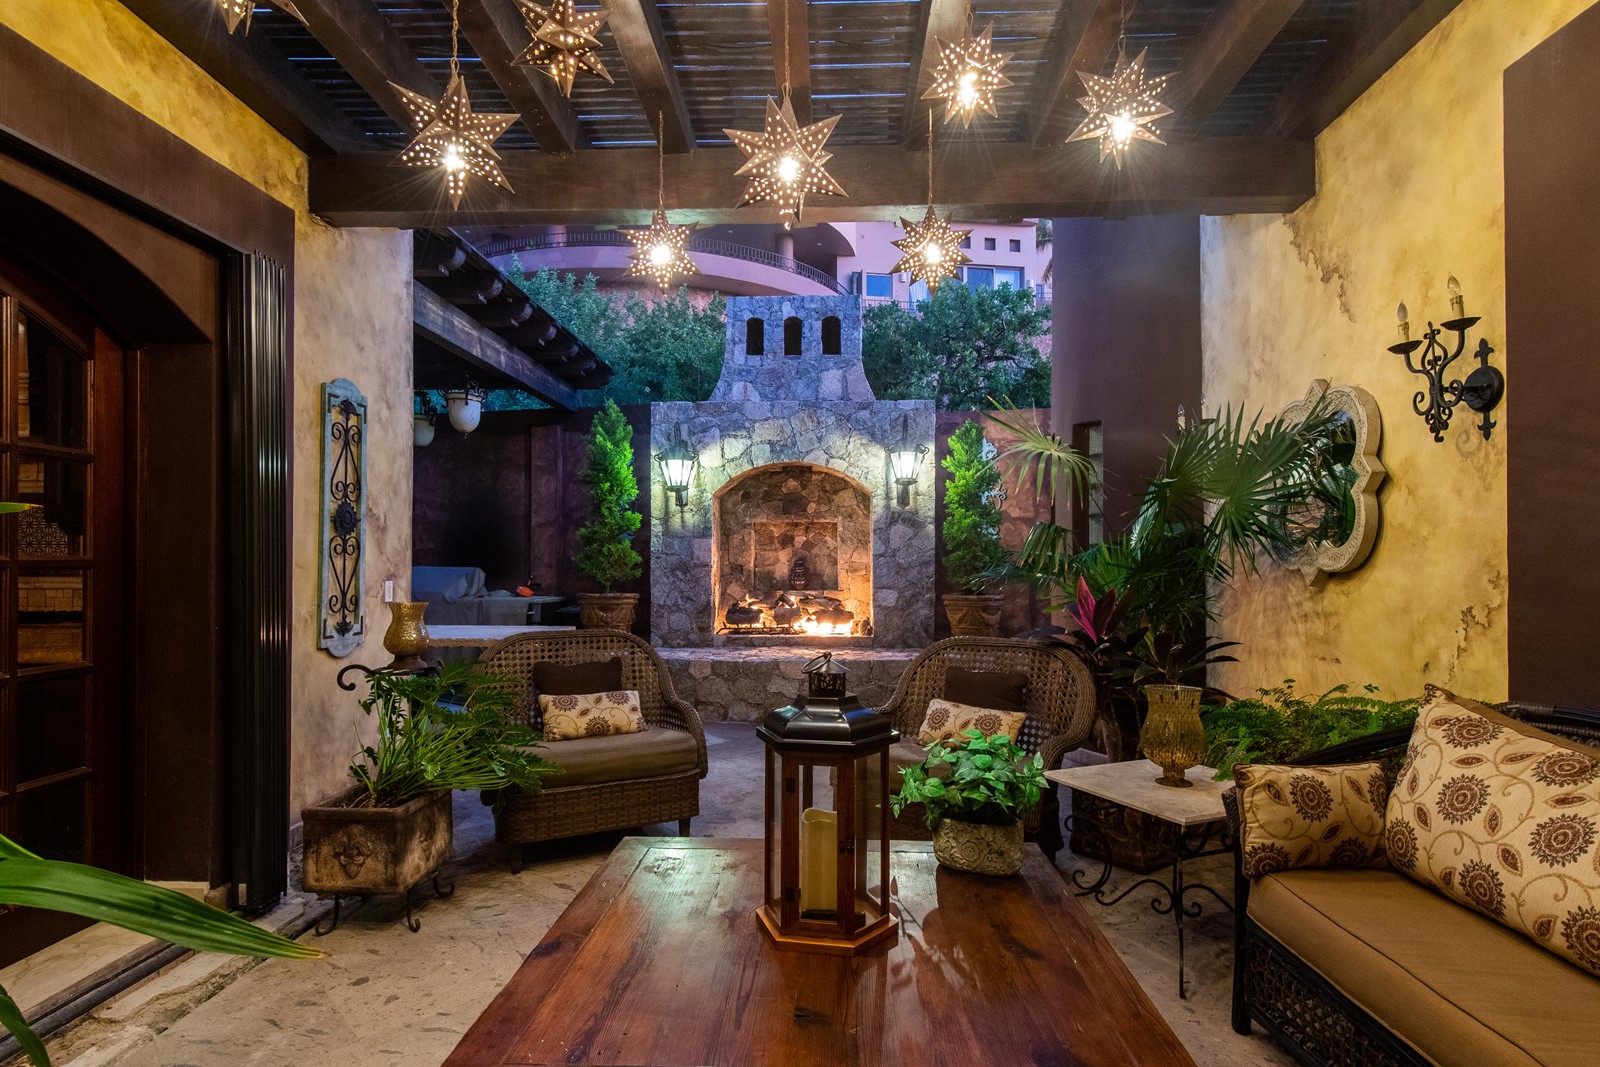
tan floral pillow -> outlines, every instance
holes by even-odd
[[[1239,793],[1243,874],[1252,878],[1284,870],[1306,867],[1365,867],[1383,864],[1384,803],[1388,793],[1387,781],[1379,762],[1326,767],[1271,765],[1239,765],[1233,770]]]
[[[1599,975],[1600,971],[1600,751],[1541,731],[1431,685],[1426,689],[1407,755],[1387,808],[1386,845],[1392,866],[1524,934],[1543,947]]]
[[[543,739],[548,742],[640,732],[648,728],[641,712],[638,691],[614,691],[602,693],[571,695],[540,694],[539,701],[544,726]]]
[[[919,729],[918,741],[925,746],[940,741],[960,741],[964,732],[976,728],[987,737],[1003,734],[1016,740],[1026,717],[1023,712],[1009,712],[977,707],[936,698],[930,701],[924,720]]]

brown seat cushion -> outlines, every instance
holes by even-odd
[[[1025,712],[1029,676],[1026,672],[974,671],[952,666],[947,668],[942,696],[947,701],[983,708],[1011,712]]]
[[[637,733],[572,739],[538,749],[538,754],[559,764],[563,770],[544,779],[544,788],[588,785],[693,772],[698,770],[698,748],[694,738],[686,732],[657,726]]]
[[[578,695],[619,691],[624,689],[621,657],[611,657],[606,659],[568,664],[552,662],[536,662],[532,668],[532,684],[537,693],[543,695]]]
[[[1587,1067],[1597,1062],[1600,1034],[1600,980],[1500,925],[1393,871],[1304,869],[1269,875],[1253,883],[1248,915],[1371,1015],[1442,1067],[1524,1067]]]

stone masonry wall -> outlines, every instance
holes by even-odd
[[[862,314],[859,298],[851,296],[831,297],[767,296],[727,299],[725,356],[722,373],[710,402],[812,399],[827,401],[870,401],[875,399],[862,366]],[[836,354],[824,354],[822,341],[823,325],[829,317],[840,320],[840,351]],[[789,318],[800,319],[801,345],[798,355],[784,354],[784,325]],[[749,353],[747,327],[753,318],[763,322],[762,353]]]

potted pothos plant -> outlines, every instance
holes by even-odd
[[[941,463],[948,476],[945,482],[945,518],[941,528],[944,570],[950,585],[963,592],[946,593],[942,598],[953,636],[999,636],[1003,598],[998,588],[997,574],[1002,574],[1009,557],[1001,543],[999,531],[1003,518],[1001,503],[1004,498],[1001,475],[992,446],[985,439],[980,426],[969,419],[948,439],[948,453]]]
[[[366,671],[369,693],[359,702],[364,713],[377,717],[378,741],[363,748],[351,766],[352,786],[327,803],[302,809],[305,850],[303,884],[306,891],[339,895],[404,894],[449,859],[453,849],[451,793],[456,790],[537,792],[544,777],[558,768],[534,751],[541,736],[529,726],[508,721],[506,714],[516,699],[508,679],[483,672],[475,662],[454,662],[425,675]]]
[[[615,587],[638,578],[642,572],[642,559],[632,543],[642,524],[642,516],[631,507],[640,493],[633,467],[632,427],[615,402],[609,399],[595,417],[587,438],[587,466],[580,480],[590,489],[589,520],[578,531],[579,550],[574,560],[580,571],[601,586],[602,592],[579,593],[580,623],[585,628],[632,629],[640,594],[615,591]]]
[[[1042,755],[1025,753],[1008,735],[985,736],[976,728],[964,732],[962,740],[933,745],[922,762],[902,770],[903,787],[890,799],[896,818],[910,804],[923,803],[925,821],[932,831],[935,854],[941,864],[956,869],[994,875],[1014,875],[1021,867],[1023,851],[1023,813],[1038,803],[1045,783]]]

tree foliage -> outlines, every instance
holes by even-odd
[[[638,577],[642,572],[642,560],[632,543],[643,522],[639,513],[630,507],[640,494],[633,469],[632,428],[614,400],[608,400],[596,415],[587,439],[587,466],[581,478],[591,495],[589,521],[577,532],[580,548],[575,559],[578,568],[608,591],[618,584]]]
[[[948,440],[949,453],[941,463],[948,475],[945,491],[945,518],[942,528],[945,568],[951,584],[960,589],[977,590],[987,581],[990,573],[1007,562],[1009,556],[1000,543],[999,530],[1003,518],[1001,477],[992,446],[986,441],[978,424],[968,419]]]
[[[868,307],[864,316],[863,356],[867,376],[878,399],[932,399],[944,410],[980,409],[990,397],[1008,397],[1019,407],[1045,407],[1050,403],[1050,365],[1038,342],[1050,332],[1050,311],[1038,305],[1032,292],[1003,285],[996,288],[970,288],[952,281],[941,286],[933,298],[919,303],[920,318],[896,303]]]

